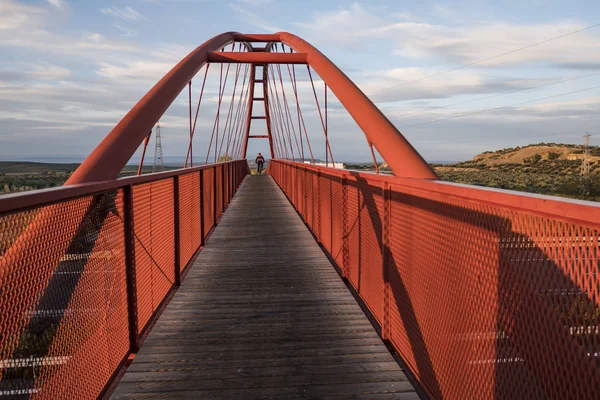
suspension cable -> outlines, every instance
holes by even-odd
[[[192,81],[191,79],[188,83],[188,94],[189,116],[189,128],[190,142],[188,147],[188,151],[191,157],[191,167],[193,167],[193,158],[192,137],[192,85]],[[187,167],[187,153],[186,155],[186,161],[183,168]]]
[[[329,149],[330,157],[331,155],[332,163],[335,165],[334,157],[333,157],[327,136],[327,128],[325,125],[318,98],[315,87],[310,68],[307,64],[307,68],[309,75],[313,91],[316,103],[324,133],[326,137],[326,152],[328,148]]]
[[[267,71],[265,88],[266,88],[268,97],[270,100],[268,105],[269,107],[269,115],[273,116],[269,119],[273,122],[271,125],[272,129],[272,133],[275,143],[278,148],[278,152],[281,157],[289,158],[289,154],[287,150],[287,145],[285,141],[285,137],[281,131],[275,109],[275,103],[274,105],[275,98],[272,94],[269,83],[269,75]]]
[[[307,144],[311,158],[311,161],[314,165],[314,158],[304,119],[302,111],[300,105],[298,92],[297,85],[296,74],[294,65],[292,65],[293,75],[290,69],[289,63],[287,67],[296,101],[296,105],[298,114],[298,124],[300,135],[302,134],[302,128],[304,129],[304,133],[306,138]],[[292,50],[290,47],[290,53]]]
[[[281,142],[279,125],[277,116],[274,110],[275,104],[275,98],[270,88],[270,76],[269,69],[266,69],[264,75],[263,90],[266,94],[266,97],[269,99],[268,104],[268,112],[270,117],[271,125],[271,131],[272,137],[280,157],[284,157],[284,153],[282,149],[282,142]],[[284,145],[283,149],[285,149]]]
[[[295,83],[292,79],[292,75],[290,71],[290,67],[288,63],[287,66],[290,81],[294,95],[295,95],[298,118],[298,133],[300,137],[300,146],[302,154],[301,156],[303,163],[305,158],[304,147],[304,143],[302,133],[302,128],[300,118],[299,110],[298,97],[296,92]],[[282,42],[282,52],[285,53],[285,46]],[[293,119],[290,113],[290,121],[293,126]],[[315,162],[312,156],[312,151],[310,151],[311,155],[311,161]],[[294,51],[290,47],[290,52]],[[310,143],[308,143],[309,148],[310,150]],[[294,77],[295,75],[295,69],[294,71]]]
[[[144,140],[144,145],[140,159],[139,165],[138,168],[137,175],[141,175],[146,151],[152,132],[152,128]]]
[[[214,163],[216,163],[217,159],[216,157],[218,137],[219,125],[221,104],[227,81],[229,70],[231,64],[228,64],[224,81],[223,78],[223,64],[221,64],[220,80],[219,85],[219,92],[218,105],[210,141],[209,144],[205,164],[207,164],[215,135],[216,130],[215,153]]]
[[[270,66],[269,67],[267,77],[267,87],[269,98],[271,99],[270,103],[270,107],[272,110],[272,118],[271,118],[274,123],[275,132],[284,139],[283,141],[286,152],[289,156],[289,152],[287,152],[287,142],[285,140],[284,131],[281,126],[280,114],[278,113],[277,104],[277,99],[275,95],[274,91],[272,87],[272,80],[271,76],[272,74],[272,70]]]
[[[282,145],[281,142],[279,129],[277,116],[273,110],[274,106],[274,99],[270,90],[268,69],[265,69],[265,73],[263,75],[264,79],[263,86],[263,90],[265,97],[269,99],[267,106],[266,112],[268,112],[270,120],[271,134],[275,147],[279,156],[283,157]]]
[[[187,167],[188,158],[189,154],[190,156],[193,137],[194,136],[200,108],[201,103],[204,91],[206,81],[209,67],[210,67],[210,63],[208,63],[207,62],[204,76],[201,90],[195,115],[190,141],[190,143],[188,147],[188,152],[186,155],[186,160],[184,166],[185,167]]]
[[[295,140],[299,155],[302,159],[302,162],[304,162],[304,154],[303,147],[299,144],[293,122],[293,119],[290,112],[284,85],[282,77],[281,68],[279,64],[276,65],[278,72],[279,78],[281,86],[282,94],[285,109],[286,125],[289,130],[290,127]],[[275,45],[275,46],[277,50],[277,45]],[[302,142],[302,137],[300,137],[300,138]]]
[[[295,158],[292,141],[291,136],[289,129],[285,129],[283,114],[281,103],[277,90],[277,84],[276,79],[272,79],[274,89],[271,89],[271,92],[275,94],[276,102],[275,104],[277,109],[281,129],[284,136],[287,131],[287,139],[290,149],[292,160],[296,159]],[[270,65],[271,72],[274,77],[274,68]]]
[[[245,130],[245,125],[243,121],[246,120],[249,105],[250,97],[250,91],[252,83],[250,75],[248,77],[248,84],[246,88],[246,92],[243,97],[246,101],[242,101],[242,108],[239,117],[239,122],[235,137],[232,153],[233,151],[238,159],[241,157],[243,137]],[[253,68],[250,64],[247,68]]]
[[[237,84],[239,79],[239,75],[241,67],[241,64],[237,64],[236,69],[236,74],[234,82],[234,86],[229,107],[224,128],[223,130],[223,134],[219,148],[219,157],[222,153],[223,146],[226,138],[226,133],[229,127],[232,113],[235,103],[235,96],[237,89]],[[241,42],[240,44],[240,50],[241,48]]]
[[[303,152],[299,143],[298,138],[296,134],[288,104],[281,73],[280,67],[281,66],[277,65],[278,69],[278,73],[281,87],[283,101],[282,112],[285,119],[286,125],[288,132],[291,128],[291,133],[294,138],[294,140],[298,154],[298,156],[304,159]]]
[[[249,64],[245,64],[244,75],[242,79],[242,88],[241,88],[234,118],[234,122],[231,126],[228,138],[226,150],[226,154],[229,155],[232,141],[233,137],[237,134],[240,121],[240,111],[242,108],[243,99],[246,85],[246,79],[249,68]],[[232,152],[233,154],[233,147]]]
[[[324,89],[325,121],[325,151],[326,163],[326,167],[328,167],[328,158],[329,160],[327,148],[328,150],[328,88],[327,83],[324,83]],[[334,166],[335,168],[335,163]]]
[[[369,145],[373,161],[374,166],[377,174],[379,174],[379,165],[378,165],[374,151],[373,144],[369,141],[368,143]]]

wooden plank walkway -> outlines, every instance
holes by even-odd
[[[246,179],[178,291],[158,321],[113,394],[113,399],[163,398],[216,399],[344,399],[418,399],[418,395],[382,342],[361,309],[286,198],[269,176],[251,176]]]

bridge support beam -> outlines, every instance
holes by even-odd
[[[208,62],[213,63],[238,63],[261,64],[307,64],[307,55],[302,53],[279,53],[257,52],[212,52],[208,54]]]
[[[395,174],[399,176],[412,178],[437,179],[438,177],[421,156],[399,131],[371,101],[348,77],[317,49],[307,42],[292,34],[283,32],[277,34],[281,42],[289,46],[299,53],[306,53],[308,63],[319,75],[350,114],[365,134],[369,142],[373,144]]]
[[[291,62],[308,63],[320,76],[348,111],[366,135],[368,142],[373,144],[396,175],[403,177],[427,179],[437,179],[436,174],[399,131],[351,80],[320,52],[307,42],[296,36],[286,32],[266,35],[245,35],[233,32],[229,32],[214,37],[197,48],[180,62],[148,92],[114,128],[69,179],[65,184],[72,184],[115,179],[152,128],[171,104],[204,64],[212,60],[216,62]],[[252,42],[281,42],[295,50],[297,54],[266,54],[269,52],[259,51],[252,55]],[[244,43],[251,52],[247,53],[214,54],[235,41]],[[243,146],[247,145],[248,132]]]
[[[235,41],[238,34],[233,32],[228,32],[214,37],[197,48],[181,61],[168,73],[133,107],[92,152],[67,181],[65,185],[89,182],[110,180],[115,179],[137,149],[148,133],[188,83],[206,63],[208,59],[208,53],[219,50]]]

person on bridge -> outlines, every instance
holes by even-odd
[[[265,159],[264,158],[260,152],[259,152],[257,156],[255,161],[257,165],[257,174],[260,175],[262,174],[263,167]]]

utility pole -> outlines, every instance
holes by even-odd
[[[587,133],[583,136],[584,138],[584,142],[583,157],[581,169],[581,175],[585,177],[588,177],[590,172],[590,165],[589,158],[590,152],[589,145],[590,135],[591,134]]]
[[[158,122],[155,128],[155,152],[154,159],[153,172],[160,172],[165,170],[163,155],[161,139],[161,133],[160,122]]]

